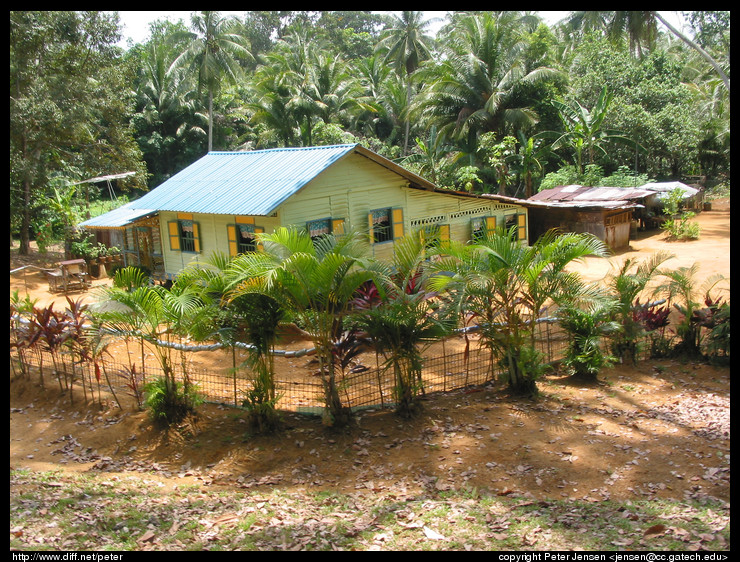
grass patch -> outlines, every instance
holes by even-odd
[[[66,475],[21,470],[11,471],[10,527],[11,548],[21,550],[287,550],[569,550],[575,548],[587,550],[729,550],[730,541],[729,504],[709,498],[701,502],[658,499],[625,502],[560,500],[535,501],[519,496],[495,496],[476,489],[439,492],[431,491],[412,497],[400,498],[369,494],[346,494],[330,491],[312,492],[278,489],[243,492],[191,487],[166,490],[143,477],[114,481],[106,474]]]

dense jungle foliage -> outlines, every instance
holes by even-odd
[[[30,239],[60,239],[99,199],[132,198],[158,185],[212,149],[227,151],[358,142],[446,188],[526,197],[537,190],[548,174],[561,174],[588,186],[618,176],[623,184],[705,175],[710,181],[729,182],[729,12],[683,12],[689,35],[678,35],[657,12],[574,12],[556,25],[548,25],[534,12],[449,12],[442,23],[429,20],[423,12],[299,11],[252,11],[235,18],[214,12],[194,12],[190,22],[156,21],[146,42],[118,47],[122,31],[118,12],[10,11],[10,232],[27,254]],[[115,182],[77,183],[90,178],[133,171],[137,173]]]

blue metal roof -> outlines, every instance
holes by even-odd
[[[162,211],[238,215],[268,215],[273,213],[279,205],[331,165],[354,150],[357,144],[316,147],[272,149],[242,152],[211,152],[184,169],[133,203],[134,207]]]
[[[148,215],[156,213],[156,210],[143,208],[133,208],[134,202],[130,202],[118,208],[80,223],[80,226],[92,228],[122,228],[134,221]]]
[[[433,184],[387,159],[357,144],[327,146],[271,149],[242,152],[210,152],[140,198],[118,209],[84,222],[82,226],[93,228],[120,228],[139,218],[158,211],[253,216],[269,216],[277,207],[327,168],[349,154],[355,152],[405,177],[413,187],[434,190]]]

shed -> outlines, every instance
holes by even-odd
[[[667,197],[669,193],[676,189],[681,189],[683,193],[682,196],[686,207],[696,210],[701,210],[701,206],[703,198],[703,190],[690,186],[678,181],[670,181],[668,182],[653,182],[642,185],[640,189],[648,190],[657,193],[656,204],[662,207],[662,201]]]
[[[529,204],[530,228],[530,240],[535,240],[550,229],[593,234],[603,241],[613,250],[627,248],[634,223],[643,221],[646,217],[641,213],[655,198],[657,193],[637,188],[607,187],[588,187],[577,185],[567,185],[541,191],[525,201]]]
[[[230,255],[259,250],[255,235],[284,226],[299,226],[318,236],[325,233],[341,234],[351,229],[368,233],[370,255],[383,259],[391,259],[395,240],[411,230],[421,228],[438,231],[440,237],[465,241],[474,238],[476,233],[507,224],[517,224],[519,240],[528,241],[527,208],[514,198],[486,197],[438,189],[434,184],[358,144],[316,147],[281,148],[241,152],[210,152],[140,198],[122,208],[82,223],[87,229],[116,228],[133,229],[143,217],[157,216],[165,278],[171,279],[191,261],[200,261],[217,250]]]

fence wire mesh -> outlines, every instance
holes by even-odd
[[[58,385],[63,391],[72,386],[95,395],[110,389],[112,393],[140,399],[143,384],[165,374],[153,358],[125,363],[102,357],[96,365],[65,350],[53,354],[38,347],[21,352],[11,351],[12,372],[33,368],[45,385]],[[425,352],[421,380],[422,392],[426,394],[451,391],[486,384],[501,384],[505,374],[489,350],[473,338],[456,337],[435,344]],[[230,352],[222,352],[222,360],[209,367],[199,366],[188,358],[173,364],[177,379],[184,380],[185,373],[206,401],[239,407],[252,386],[251,374],[247,368],[233,369]],[[338,377],[341,397],[344,405],[353,409],[393,408],[394,372],[383,367],[383,357],[376,354],[367,354],[364,365]],[[324,388],[321,377],[316,371],[293,361],[282,368],[274,380],[278,398],[278,410],[320,415],[324,407]],[[568,344],[566,333],[554,322],[543,322],[538,325],[535,336],[535,345],[546,363],[555,363],[566,355]],[[276,357],[275,362],[289,360]],[[181,357],[195,354],[185,353]]]

